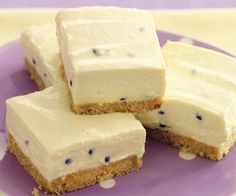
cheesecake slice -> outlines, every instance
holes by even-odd
[[[83,188],[117,175],[123,175],[132,171],[138,170],[142,164],[142,157],[144,153],[145,135],[146,133],[140,122],[131,114],[117,113],[97,115],[77,115],[71,112],[69,94],[66,86],[64,82],[57,82],[56,84],[42,91],[23,96],[15,97],[7,100],[7,117],[6,117],[8,132],[8,146],[10,150],[16,157],[19,162],[24,168],[34,179],[41,189],[49,193],[54,193],[58,194]]]
[[[64,71],[66,80],[72,96],[72,104],[76,113],[81,114],[96,114],[116,112],[128,112],[137,113],[153,109],[158,108],[165,90],[165,65],[161,53],[159,44],[154,26],[152,17],[149,11],[134,9],[111,7],[83,7],[74,9],[66,9],[59,12],[56,17],[57,35],[62,56],[63,64],[62,68]]]
[[[150,128],[149,133],[155,138],[170,144],[178,148],[197,154],[201,156],[205,156],[213,160],[219,160],[226,155],[236,140],[236,59],[221,53],[186,44],[174,42],[169,42],[163,47],[162,51],[167,67],[167,78],[168,84],[161,108],[139,115],[138,118],[146,128]]]
[[[25,30],[21,35],[20,41],[21,47],[25,60],[25,64],[26,68],[29,73],[31,78],[35,81],[37,85],[39,90],[41,90],[45,88],[53,85],[59,76],[59,68],[62,62],[60,55],[59,48],[56,35],[56,26],[54,22],[53,22],[42,25],[32,26]]]

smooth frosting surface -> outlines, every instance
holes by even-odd
[[[140,159],[144,154],[145,130],[139,121],[131,114],[114,113],[110,114],[87,116],[77,115],[72,113],[70,107],[70,101],[66,85],[62,82],[58,82],[53,86],[43,91],[34,93],[24,96],[15,97],[7,100],[7,126],[10,133],[16,141],[25,155],[30,158],[35,165],[46,179],[51,180],[64,175],[81,170],[92,168],[107,164],[127,157],[133,155],[137,155]]]
[[[139,101],[162,97],[165,89],[165,65],[160,50],[159,44],[154,26],[152,17],[149,11],[135,9],[111,7],[83,7],[75,9],[66,9],[59,12],[56,18],[58,40],[62,55],[63,62],[67,79],[72,93],[74,104],[81,104],[107,102],[119,102],[121,98],[126,97],[126,101]]]
[[[138,117],[145,126],[151,128],[161,128],[169,130],[194,139],[203,143],[219,148],[223,146],[225,141],[233,134],[235,134],[236,126],[236,59],[220,53],[190,45],[176,42],[169,42],[163,47],[162,52],[167,65],[167,87],[162,106],[157,110],[151,111],[138,116]]]
[[[56,36],[56,26],[54,22],[53,22],[42,25],[34,26],[29,27],[27,30],[22,33],[20,41],[22,50],[26,59],[33,65],[37,72],[40,76],[44,83],[46,87],[52,86],[57,79],[58,69],[62,62],[60,55],[59,48]]]

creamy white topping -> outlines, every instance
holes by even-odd
[[[223,146],[225,141],[233,134],[235,133],[236,123],[236,59],[220,53],[198,47],[176,42],[169,42],[163,47],[162,52],[167,65],[167,87],[162,106],[158,109],[138,116],[138,118],[146,127],[153,128],[167,129],[173,132],[189,137],[206,144],[219,148]]]
[[[141,158],[144,152],[145,135],[145,131],[140,122],[131,114],[114,113],[110,114],[87,116],[77,115],[72,113],[70,107],[70,100],[66,85],[62,82],[58,82],[53,86],[43,91],[34,93],[24,96],[15,97],[7,100],[7,127],[9,132],[14,138],[23,152],[33,163],[39,170],[42,175],[49,181],[61,176],[71,173],[108,164],[108,163],[120,160],[130,156],[135,155]]]
[[[152,17],[149,11],[134,9],[110,7],[84,7],[75,9],[68,9],[60,11],[56,18],[58,40],[62,55],[66,76],[71,90],[74,103],[79,104],[109,102],[118,102],[124,97],[129,101],[139,101],[162,97],[165,89],[165,65],[160,50],[159,44],[155,30]]]
[[[33,65],[37,72],[40,76],[44,83],[46,87],[48,87],[54,84],[58,77],[57,75],[59,66],[63,64],[62,63],[60,55],[59,48],[56,36],[56,27],[54,22],[53,22],[42,25],[34,26],[29,27],[27,30],[22,33],[20,41],[22,50],[26,59]]]

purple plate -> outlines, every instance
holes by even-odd
[[[143,167],[139,172],[134,173],[121,177],[117,177],[102,184],[98,184],[88,188],[70,193],[65,194],[69,196],[81,195],[86,196],[129,196],[133,195],[138,196],[151,196],[155,195],[166,196],[211,196],[236,196],[236,148],[234,147],[228,155],[222,160],[217,162],[202,158],[191,156],[187,157],[176,149],[170,147],[170,146],[156,142],[148,139],[146,146],[146,150]],[[9,152],[3,153],[6,146],[5,105],[5,100],[10,97],[27,94],[36,90],[36,86],[30,79],[24,68],[24,64],[18,41],[14,41],[0,48],[0,90],[0,121],[1,119],[0,129],[0,195],[21,196],[30,195],[32,190],[36,185],[32,178],[28,175]],[[185,42],[219,51],[228,54],[224,51],[213,46],[188,38],[160,31],[158,33],[161,45],[162,45],[168,40],[176,41],[180,39]]]

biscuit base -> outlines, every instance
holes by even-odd
[[[118,112],[127,113],[133,113],[137,114],[156,109],[160,107],[161,103],[161,98],[156,98],[148,100],[138,101],[126,101],[120,102],[104,103],[100,103],[80,104],[78,105],[74,104],[72,96],[71,91],[70,91],[72,110],[77,114],[88,115],[92,115],[110,113]],[[64,67],[65,66],[61,65],[59,70],[61,78],[63,78],[65,81],[69,89],[68,82],[65,75]]]
[[[72,101],[72,109],[75,113],[85,115],[92,115],[110,113],[116,112],[129,113],[134,113],[136,114],[145,112],[151,110],[155,110],[153,109],[159,108],[161,103],[159,98],[155,98],[157,99],[154,99],[146,101],[134,101],[118,103],[119,102],[107,103],[101,103],[85,104],[75,105]]]
[[[25,57],[24,62],[25,60],[25,65],[26,69],[28,72],[30,76],[30,79],[34,81],[36,84],[38,88],[38,90],[42,90],[45,89],[45,85],[43,81],[34,67]]]
[[[40,173],[39,171],[34,165],[28,157],[23,153],[13,137],[9,133],[8,138],[8,147],[11,153],[14,154],[19,163],[21,164],[29,175],[31,175],[38,185],[40,189],[48,193],[52,193],[59,194],[72,191],[90,186],[94,184],[113,177],[115,176],[119,176],[135,171],[139,170],[142,166],[142,159],[140,159],[136,156],[131,156],[127,158],[111,163],[107,165],[96,168],[86,170],[73,173],[57,178],[51,181],[47,181]]]
[[[233,137],[230,138],[225,144],[222,148],[216,148],[202,143],[188,137],[173,133],[173,132],[167,130],[161,129],[155,129],[146,131],[150,134],[149,135],[151,138],[162,142],[168,144],[181,150],[181,151],[188,152],[195,154],[202,157],[206,157],[212,160],[219,160],[223,158],[229,151],[230,149],[233,145],[235,141]]]

